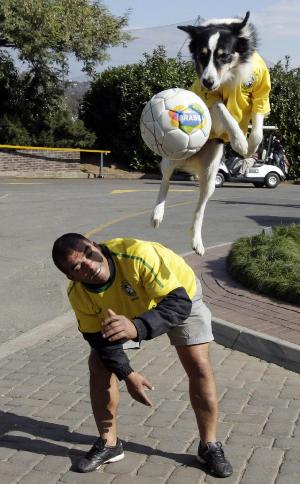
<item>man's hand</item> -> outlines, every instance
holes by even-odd
[[[149,389],[154,390],[154,388],[150,382],[142,375],[135,372],[131,372],[125,379],[126,386],[128,391],[132,398],[141,403],[147,406],[154,406],[150,400],[146,395],[144,387]]]
[[[102,333],[103,337],[108,339],[110,342],[119,340],[120,339],[125,338],[129,340],[135,339],[138,335],[135,325],[129,319],[122,315],[116,315],[112,309],[108,309],[108,316],[102,323]]]

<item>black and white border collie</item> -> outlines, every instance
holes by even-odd
[[[162,179],[159,193],[151,218],[152,224],[156,229],[163,220],[166,196],[168,191],[170,178],[174,170],[179,169],[199,176],[200,194],[194,216],[192,242],[192,246],[196,253],[203,256],[204,250],[201,233],[205,208],[208,200],[214,192],[216,175],[223,152],[223,142],[229,141],[233,149],[243,157],[249,156],[255,152],[262,140],[264,115],[269,112],[269,103],[270,81],[268,70],[263,60],[256,51],[257,43],[257,35],[254,26],[248,22],[251,13],[247,12],[244,19],[235,18],[227,19],[214,19],[206,21],[199,26],[179,26],[178,28],[188,33],[190,37],[190,51],[195,64],[196,72],[198,76],[191,89],[202,98],[209,108],[212,120],[212,129],[210,138],[197,154],[185,160],[172,160],[162,159],[160,166],[162,174]],[[253,125],[248,140],[246,136],[249,121]]]

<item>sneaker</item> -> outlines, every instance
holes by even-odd
[[[205,445],[201,445],[201,441],[198,448],[198,454],[197,459],[200,463],[205,465],[210,473],[215,476],[220,477],[229,477],[233,473],[233,469],[229,461],[225,457],[221,442],[209,442]]]
[[[117,441],[116,446],[106,446],[105,443],[107,442],[100,437],[97,440],[89,451],[78,461],[74,467],[74,470],[82,473],[91,472],[98,469],[103,464],[112,462],[116,462],[124,458],[124,454],[122,444],[122,443],[118,438]]]

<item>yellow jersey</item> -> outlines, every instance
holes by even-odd
[[[112,309],[115,313],[124,315],[131,320],[152,309],[173,290],[182,286],[191,300],[196,293],[196,277],[191,267],[185,262],[183,258],[159,243],[127,238],[117,238],[100,244],[103,253],[113,261],[114,269],[108,282],[98,288],[85,285],[79,282],[70,282],[68,290],[68,296],[72,307],[77,317],[79,330],[83,333],[96,333],[102,330],[102,321],[108,316],[108,308]]]
[[[270,111],[269,95],[271,88],[271,84],[269,72],[265,63],[259,54],[255,52],[252,57],[252,72],[250,77],[246,82],[239,84],[233,88],[225,85],[214,91],[210,91],[201,86],[199,78],[197,78],[190,89],[197,94],[210,109],[218,100],[222,102],[239,125],[242,131],[246,134],[247,132],[252,113],[267,115]],[[230,141],[227,132],[217,136],[212,127],[210,138],[222,138],[224,142]]]

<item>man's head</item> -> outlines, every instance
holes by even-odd
[[[82,235],[75,233],[68,233],[63,235],[54,242],[52,253],[53,260],[58,269],[66,275],[72,281],[98,285],[106,283],[110,276],[110,271],[108,262],[106,258],[103,254],[99,246]]]

